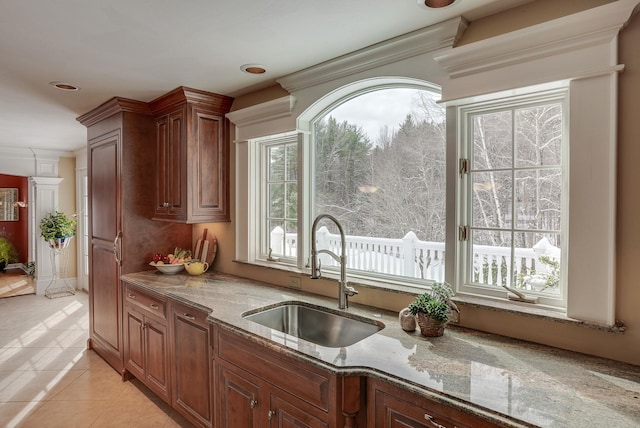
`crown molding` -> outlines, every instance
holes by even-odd
[[[226,114],[226,116],[232,123],[238,127],[242,127],[273,120],[290,115],[295,104],[296,98],[290,95],[235,111]]]
[[[115,114],[125,112],[142,113],[140,114],[150,115],[151,111],[147,103],[122,97],[113,97],[94,109],[76,118],[76,120],[86,127],[89,127]]]
[[[509,33],[455,48],[442,50],[434,55],[435,59],[452,79],[523,63],[540,58],[571,52],[587,47],[613,42],[620,30],[637,10],[638,0],[619,0],[614,2]]]
[[[33,160],[34,158],[43,159],[57,159],[60,157],[75,157],[74,152],[61,150],[49,149],[26,148],[22,147],[4,146],[0,145],[0,150],[3,154],[3,157],[15,159],[28,159]]]
[[[467,21],[460,16],[446,21],[387,40],[353,52],[277,79],[277,81],[283,88],[292,93],[310,87],[338,79],[347,76],[423,54],[432,52],[453,46],[468,25]]]
[[[34,184],[39,185],[51,185],[55,186],[59,184],[63,181],[63,178],[53,177],[45,177],[33,176],[29,178]]]

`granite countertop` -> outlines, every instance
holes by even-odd
[[[471,412],[505,427],[584,427],[607,426],[622,428],[640,427],[640,367],[458,327],[450,326],[443,337],[427,338],[420,336],[419,331],[407,333],[400,328],[397,313],[359,305],[351,304],[346,312],[385,323],[383,330],[353,345],[342,348],[323,347],[273,330],[242,318],[244,312],[287,301],[307,302],[337,310],[337,300],[223,274],[209,273],[195,277],[184,274],[166,275],[153,271],[123,275],[126,281],[210,313],[208,320],[280,352],[339,374],[361,374],[382,379],[448,405]]]

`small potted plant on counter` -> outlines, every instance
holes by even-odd
[[[51,212],[42,218],[39,225],[41,230],[41,235],[49,244],[53,248],[59,248],[67,246],[69,239],[76,235],[76,223],[75,216],[69,217],[64,212],[56,211]]]
[[[458,311],[457,307],[450,299],[454,294],[450,286],[445,282],[438,282],[433,284],[430,292],[418,296],[408,307],[409,312],[417,318],[417,323],[423,336],[434,337],[442,336],[452,310]]]

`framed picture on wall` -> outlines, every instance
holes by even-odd
[[[18,200],[18,188],[0,188],[0,221],[19,221]]]

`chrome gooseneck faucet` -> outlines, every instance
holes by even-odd
[[[346,265],[345,236],[343,228],[336,218],[328,214],[319,214],[313,222],[311,237],[311,279],[317,279],[321,277],[321,264],[318,255],[324,253],[329,255],[340,264],[340,275],[339,286],[338,305],[339,309],[346,309],[348,306],[348,296],[352,296],[358,293],[355,289],[347,284],[346,277]],[[339,256],[333,252],[325,249],[317,250],[316,237],[316,231],[319,221],[325,218],[335,223],[339,231],[341,239],[341,255]]]

